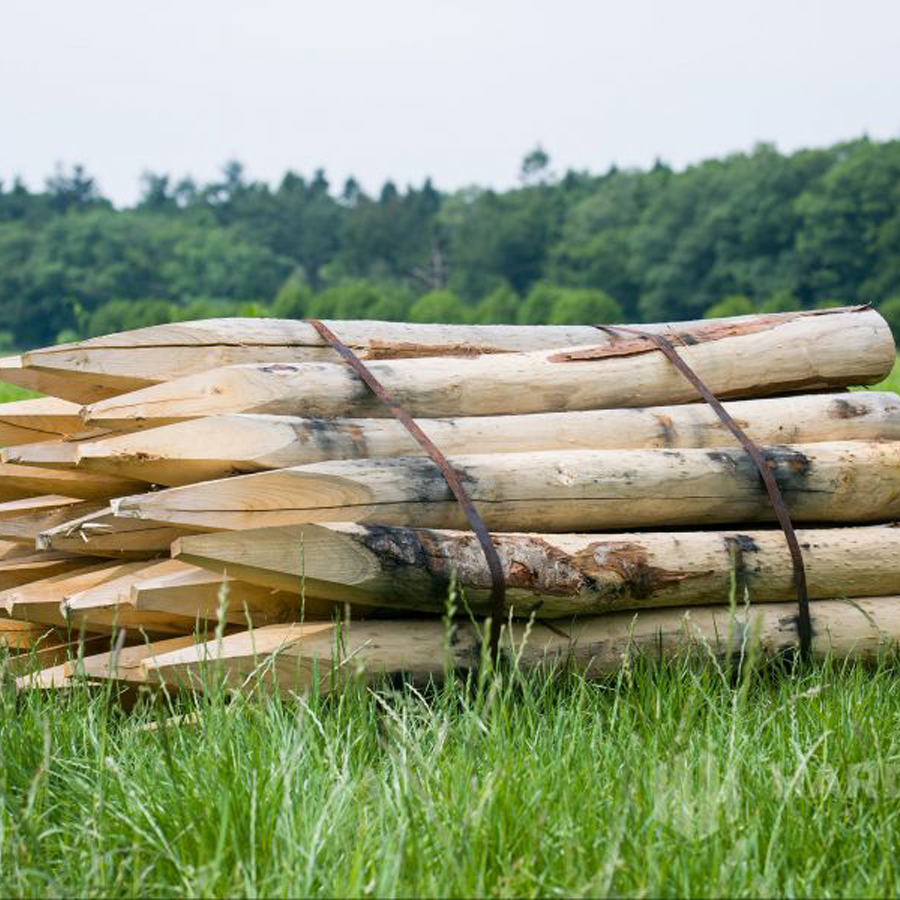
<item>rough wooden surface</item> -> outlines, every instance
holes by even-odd
[[[411,414],[426,417],[519,414],[552,411],[631,407],[696,401],[699,395],[649,339],[631,336],[593,347],[488,356],[375,361],[370,370]],[[674,334],[681,354],[720,399],[752,397],[877,382],[889,372],[896,358],[889,325],[872,309],[796,315],[789,317],[759,317],[738,323],[709,323]],[[240,412],[297,415],[346,415],[383,417],[390,415],[348,366],[328,363],[237,365],[183,378],[86,406],[83,415],[86,425],[108,428],[150,426],[215,414]]]
[[[222,607],[223,591],[226,620],[235,624],[247,624],[248,620],[257,625],[322,617],[330,619],[332,615],[332,604],[300,596],[301,580],[297,578],[288,589],[274,589],[238,580],[220,572],[214,572],[190,565],[182,574],[162,575],[142,579],[131,587],[130,603],[137,610],[184,612],[199,618],[217,618]]]
[[[490,530],[563,532],[704,524],[774,521],[774,513],[757,471],[743,449],[722,448],[713,450],[560,451],[450,457]],[[438,528],[468,528],[466,518],[436,466],[426,458],[403,457],[323,463],[226,479],[114,500],[115,515],[145,519],[205,530],[233,530],[280,525],[337,521]],[[872,522],[900,516],[900,442],[837,442],[765,448],[765,455],[796,522]]]
[[[147,559],[167,553],[172,542],[191,530],[163,524],[130,520],[114,516],[110,507],[104,507],[97,511],[37,533],[36,546],[40,549],[64,550],[72,553],[119,558]]]
[[[42,507],[36,505],[30,508],[25,505],[28,501],[20,501],[23,511],[16,515],[0,516],[0,539],[34,546],[40,533],[64,526],[108,508],[105,501],[79,501],[71,503],[49,504]],[[12,511],[15,503],[2,504],[6,510]],[[37,500],[46,498],[33,498]]]
[[[19,556],[9,559],[0,560],[0,592],[55,576],[76,571],[85,565],[85,557],[57,551],[42,552],[33,552],[24,556]]]
[[[29,621],[65,627],[67,622],[59,604],[69,595],[100,584],[129,571],[135,565],[84,559],[80,567],[71,571],[12,588],[0,593],[0,610],[5,610],[9,617]]]
[[[202,687],[201,672],[209,671],[217,683],[224,682],[235,689],[257,680],[284,692],[329,691],[354,678],[370,681],[405,678],[420,683],[442,678],[446,671],[469,671],[485,661],[480,631],[465,623],[448,632],[439,620],[380,621],[355,623],[337,636],[334,624],[295,626],[275,625],[146,658],[141,665],[147,677],[175,685]],[[618,670],[625,660],[641,656],[653,664],[691,653],[704,657],[730,657],[753,646],[764,656],[778,655],[796,647],[796,605],[775,603],[731,610],[726,606],[655,610],[582,618],[568,625],[516,624],[504,627],[503,652],[515,655],[523,669],[570,664],[592,678]],[[811,605],[814,656],[832,655],[838,659],[868,659],[896,646],[900,636],[900,596],[853,600],[815,600]]]
[[[164,324],[36,350],[0,361],[0,380],[86,404],[157,383],[227,365],[246,363],[283,363],[334,362],[338,357],[306,321],[238,318]],[[486,353],[535,350],[584,345],[605,345],[611,338],[591,325],[575,326],[440,325],[350,320],[326,323],[359,355],[368,359],[453,355],[471,356]],[[641,326],[648,330],[679,331],[705,323],[691,322]],[[721,321],[740,322],[740,318]]]
[[[733,586],[738,602],[790,601],[795,595],[790,558],[781,530],[596,534],[492,534],[503,565],[509,609],[517,616],[566,617],[627,609],[704,605],[728,602]],[[479,615],[489,613],[491,580],[479,542],[471,532],[395,528],[338,523],[197,535],[181,539],[174,548],[178,558],[219,571],[225,570],[267,587],[296,589],[302,580],[307,596],[342,602],[443,615],[452,576],[464,591],[467,605]],[[900,595],[900,527],[874,526],[798,530],[811,598]]]
[[[424,451],[395,419],[338,419],[242,414],[209,417],[141,431],[81,442],[49,442],[9,448],[4,457],[11,462],[59,467],[70,466],[171,486],[329,460],[419,455]],[[424,432],[447,454],[586,449],[669,448],[736,446],[734,437],[705,403],[633,409],[599,410],[508,416],[486,416],[419,420]],[[726,407],[756,443],[769,444],[848,440],[900,440],[900,400],[895,393],[861,392],[853,394],[821,394],[726,403]]]
[[[146,487],[142,482],[96,473],[67,471],[4,463],[0,463],[0,497],[7,493],[19,496],[8,496],[9,500],[52,494],[87,500],[106,499],[142,490]]]
[[[58,440],[61,436],[81,433],[85,431],[80,414],[80,407],[73,403],[53,397],[44,397],[0,404],[0,445],[7,447],[24,443],[32,443],[47,440]]]

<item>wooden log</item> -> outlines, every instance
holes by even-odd
[[[18,444],[55,440],[59,440],[61,436],[86,433],[80,414],[80,407],[73,403],[53,397],[44,397],[0,404],[0,445],[9,447]],[[102,429],[93,431],[97,434],[104,433]]]
[[[601,346],[470,358],[445,357],[372,362],[370,370],[412,415],[427,417],[519,414],[692,402],[699,398],[695,390],[648,338],[627,336]],[[889,325],[872,309],[858,308],[821,314],[797,313],[788,318],[763,316],[738,323],[698,325],[673,334],[681,354],[720,399],[770,395],[877,382],[889,372],[896,358]],[[327,363],[240,365],[209,371],[92,404],[82,412],[87,426],[113,428],[158,425],[214,414],[243,412],[310,416],[327,415],[389,417],[390,413],[348,366]]]
[[[15,541],[0,540],[0,560],[5,561],[34,555],[35,549],[33,545],[27,546]]]
[[[77,681],[96,682],[111,680],[140,684],[147,681],[140,668],[141,661],[154,653],[164,653],[194,644],[193,636],[180,636],[150,643],[142,642],[113,651],[91,653],[80,658],[75,654],[65,662],[47,669],[20,677],[17,681],[17,690],[64,688]],[[109,644],[109,635],[103,637]]]
[[[300,580],[296,579],[293,586],[295,590],[276,590],[232,578],[222,572],[214,572],[187,564],[181,573],[144,578],[132,586],[129,599],[134,609],[161,612],[177,612],[201,619],[217,619],[222,605],[222,592],[225,591],[226,621],[239,625],[247,625],[248,619],[254,626],[287,621],[303,621],[316,618],[332,618],[332,604],[301,597],[299,593]]]
[[[0,622],[0,649],[15,652],[26,652],[38,646],[49,643],[61,643],[65,637],[65,633],[44,624],[3,618]]]
[[[6,661],[6,670],[9,674],[21,677],[31,672],[43,671],[65,665],[67,661],[78,656],[80,652],[96,652],[109,644],[109,637],[100,635],[86,635],[72,641],[60,628],[52,632],[63,635],[58,642],[45,642],[26,652],[20,652],[9,657]],[[56,679],[51,676],[50,684],[46,684],[48,679],[41,679],[46,687],[63,685],[55,683]]]
[[[114,558],[145,559],[167,554],[171,543],[192,530],[158,523],[149,523],[114,516],[110,507],[104,507],[97,511],[40,532],[36,538],[36,546],[40,549],[55,549],[80,554]]]
[[[176,686],[202,688],[208,679],[239,689],[258,682],[284,692],[329,692],[356,678],[372,683],[385,679],[423,683],[441,679],[446,671],[463,672],[476,668],[484,659],[481,632],[469,623],[457,625],[450,633],[438,619],[357,622],[338,635],[335,624],[274,625],[146,658],[141,664],[147,677]],[[754,644],[762,657],[774,657],[793,650],[797,644],[795,604],[775,603],[731,609],[727,606],[653,610],[581,618],[565,626],[524,623],[505,626],[501,646],[505,655],[514,655],[523,670],[569,664],[589,677],[601,677],[619,669],[626,660],[643,659],[651,665],[691,655],[727,658]],[[900,639],[900,596],[853,600],[816,600],[810,605],[813,628],[812,653],[818,658],[831,654],[838,659],[870,659],[895,647]]]
[[[336,362],[338,357],[309,324],[300,320],[254,319],[216,319],[159,325],[26,352],[23,356],[0,361],[0,379],[80,403],[88,403],[218,367],[246,363],[276,363]],[[485,353],[514,352],[608,343],[609,337],[591,325],[576,326],[442,325],[368,321],[330,321],[330,327],[361,357],[371,359],[456,355],[470,356]],[[649,330],[690,327],[698,322],[641,326]],[[736,318],[722,322],[741,322]]]
[[[148,680],[141,666],[142,661],[155,655],[161,655],[191,646],[195,643],[195,638],[189,635],[164,639],[149,643],[145,642],[122,648],[116,653],[100,653],[78,660],[73,660],[66,664],[66,674],[71,678],[83,677],[89,680],[113,680],[144,684]]]
[[[742,448],[714,449],[550,452],[461,456],[449,458],[491,530],[560,532],[774,521],[772,508],[753,463]],[[280,525],[340,521],[436,528],[468,528],[467,520],[435,464],[425,458],[403,457],[322,463],[175,488],[114,501],[115,515],[147,519],[203,530],[235,530]],[[796,522],[873,522],[900,516],[900,442],[837,442],[765,448],[765,455]]]
[[[787,602],[795,597],[790,556],[781,530],[618,534],[492,534],[506,577],[507,603],[514,616],[552,618],[652,607],[680,607],[728,602],[733,586],[739,602]],[[326,526],[300,526],[194,535],[175,542],[176,558],[276,589],[295,589],[302,582],[307,596],[364,606],[444,614],[452,577],[465,592],[465,602],[477,615],[489,614],[491,580],[479,542],[471,532],[394,528],[337,523]],[[880,526],[797,530],[806,568],[809,595],[813,598],[900,595],[900,527]]]
[[[134,492],[146,488],[142,482],[96,473],[67,471],[4,463],[0,463],[0,497],[9,500],[52,494],[87,500],[106,499]]]
[[[237,414],[210,417],[79,443],[46,443],[10,448],[8,460],[34,465],[76,465],[90,470],[170,486],[337,459],[372,458],[423,454],[419,445],[395,419],[335,419]],[[516,452],[532,452],[545,450],[715,447],[735,445],[735,439],[705,403],[635,409],[600,410],[508,416],[482,416],[447,419],[422,419],[422,429],[446,454]],[[818,441],[900,439],[900,400],[894,392],[823,394],[726,403],[726,407],[757,443],[809,443]]]
[[[72,573],[84,567],[85,563],[84,557],[58,551],[49,551],[45,552],[34,552],[29,555],[0,560],[0,591],[4,591],[51,577]]]
[[[48,497],[38,497],[16,502],[2,504],[2,508],[12,512],[18,503],[22,511],[19,515],[0,516],[0,539],[7,542],[34,547],[38,536],[41,532],[53,529],[105,509],[109,509],[104,501],[80,501],[60,502],[58,506],[51,503],[38,505],[38,501],[45,501]],[[29,509],[28,503],[33,503]]]
[[[78,466],[79,443],[75,441],[61,439],[57,440],[47,440],[4,448],[0,453],[0,459],[5,463],[9,463],[57,469],[74,469]]]
[[[73,507],[82,502],[76,498],[66,497],[59,495],[42,495],[34,497],[25,498],[0,504],[0,522],[10,519],[18,518],[25,515]]]
[[[243,626],[299,618],[301,606],[300,597],[228,580],[226,588],[221,577],[219,588],[225,591],[224,601],[219,595],[214,598],[215,603],[202,604],[204,599],[183,592],[176,604],[159,589],[159,581],[182,578],[197,571],[195,567],[173,560],[166,560],[138,568],[85,590],[66,596],[60,606],[71,626],[99,632],[116,628],[141,629],[149,633],[189,634],[207,621],[215,624],[220,609],[225,609],[225,622]],[[137,587],[151,578],[157,586],[154,592],[156,602],[145,594],[143,603],[139,605],[134,600]],[[255,601],[256,613],[241,604],[242,596],[244,600]],[[331,604],[325,604],[326,618],[331,618]]]
[[[90,373],[81,372],[71,373],[64,370],[44,369],[27,366],[22,355],[0,359],[0,381],[19,386],[28,390],[50,395],[55,398],[78,399],[79,396],[88,396],[97,399],[113,396],[108,390],[103,390],[101,385],[95,389]],[[73,386],[73,380],[79,386],[76,391]]]
[[[11,618],[63,627],[67,626],[67,620],[60,610],[60,603],[66,596],[103,583],[128,571],[127,567],[135,564],[112,563],[107,561],[98,563],[94,560],[85,560],[80,568],[9,589],[0,593],[0,608]]]

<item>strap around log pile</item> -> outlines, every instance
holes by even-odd
[[[376,396],[400,422],[425,451],[441,472],[451,491],[463,510],[484,552],[492,582],[491,598],[492,602],[490,641],[490,652],[495,664],[499,658],[499,641],[503,620],[506,614],[505,597],[505,579],[501,561],[485,523],[463,485],[458,474],[441,451],[429,438],[410,415],[384,387],[352,350],[348,347],[319,319],[307,320],[320,335],[351,367]]]
[[[758,470],[787,543],[791,557],[798,608],[798,634],[801,658],[808,659],[811,652],[812,630],[805,567],[801,550],[785,501],[769,465],[756,443],[751,440],[685,360],[679,355],[670,341],[661,334],[648,332],[633,327],[597,325],[598,329],[613,334],[618,331],[640,336],[654,343],[692,385],[744,448]]]

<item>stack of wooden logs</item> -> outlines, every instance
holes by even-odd
[[[59,687],[78,679],[154,684],[277,684],[281,690],[330,690],[351,677],[403,676],[421,680],[482,663],[491,581],[483,553],[437,467],[310,324],[297,321],[227,319],[163,325],[25,353],[0,362],[0,378],[46,396],[0,405],[0,634],[22,686]],[[500,647],[526,667],[568,661],[589,674],[610,671],[635,652],[665,658],[691,650],[729,656],[752,641],[766,655],[797,645],[795,592],[788,548],[753,462],[691,385],[645,336],[589,326],[449,326],[347,321],[328,323],[448,456],[489,527],[505,568],[508,611]],[[896,360],[888,324],[871,308],[840,309],[641,327],[665,334],[765,454],[798,529],[809,583],[815,653],[866,657],[900,637],[900,399],[893,393],[846,389],[883,380]]]

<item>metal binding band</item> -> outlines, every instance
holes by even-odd
[[[505,613],[505,579],[501,561],[488,529],[462,484],[459,476],[444,455],[422,430],[409,414],[383,386],[352,350],[348,347],[319,319],[307,319],[319,334],[353,369],[376,396],[400,422],[425,451],[441,472],[455,498],[461,506],[478,540],[485,555],[492,582],[491,607],[490,654],[496,664],[499,657],[499,640]]]
[[[768,463],[756,443],[752,441],[693,370],[677,352],[672,343],[662,335],[630,327],[598,325],[597,328],[608,333],[619,331],[637,335],[653,342],[691,384],[735,437],[750,457],[758,470],[789,548],[793,570],[793,577],[798,606],[798,633],[801,658],[808,659],[811,653],[812,631],[805,567],[801,550],[784,498]]]

